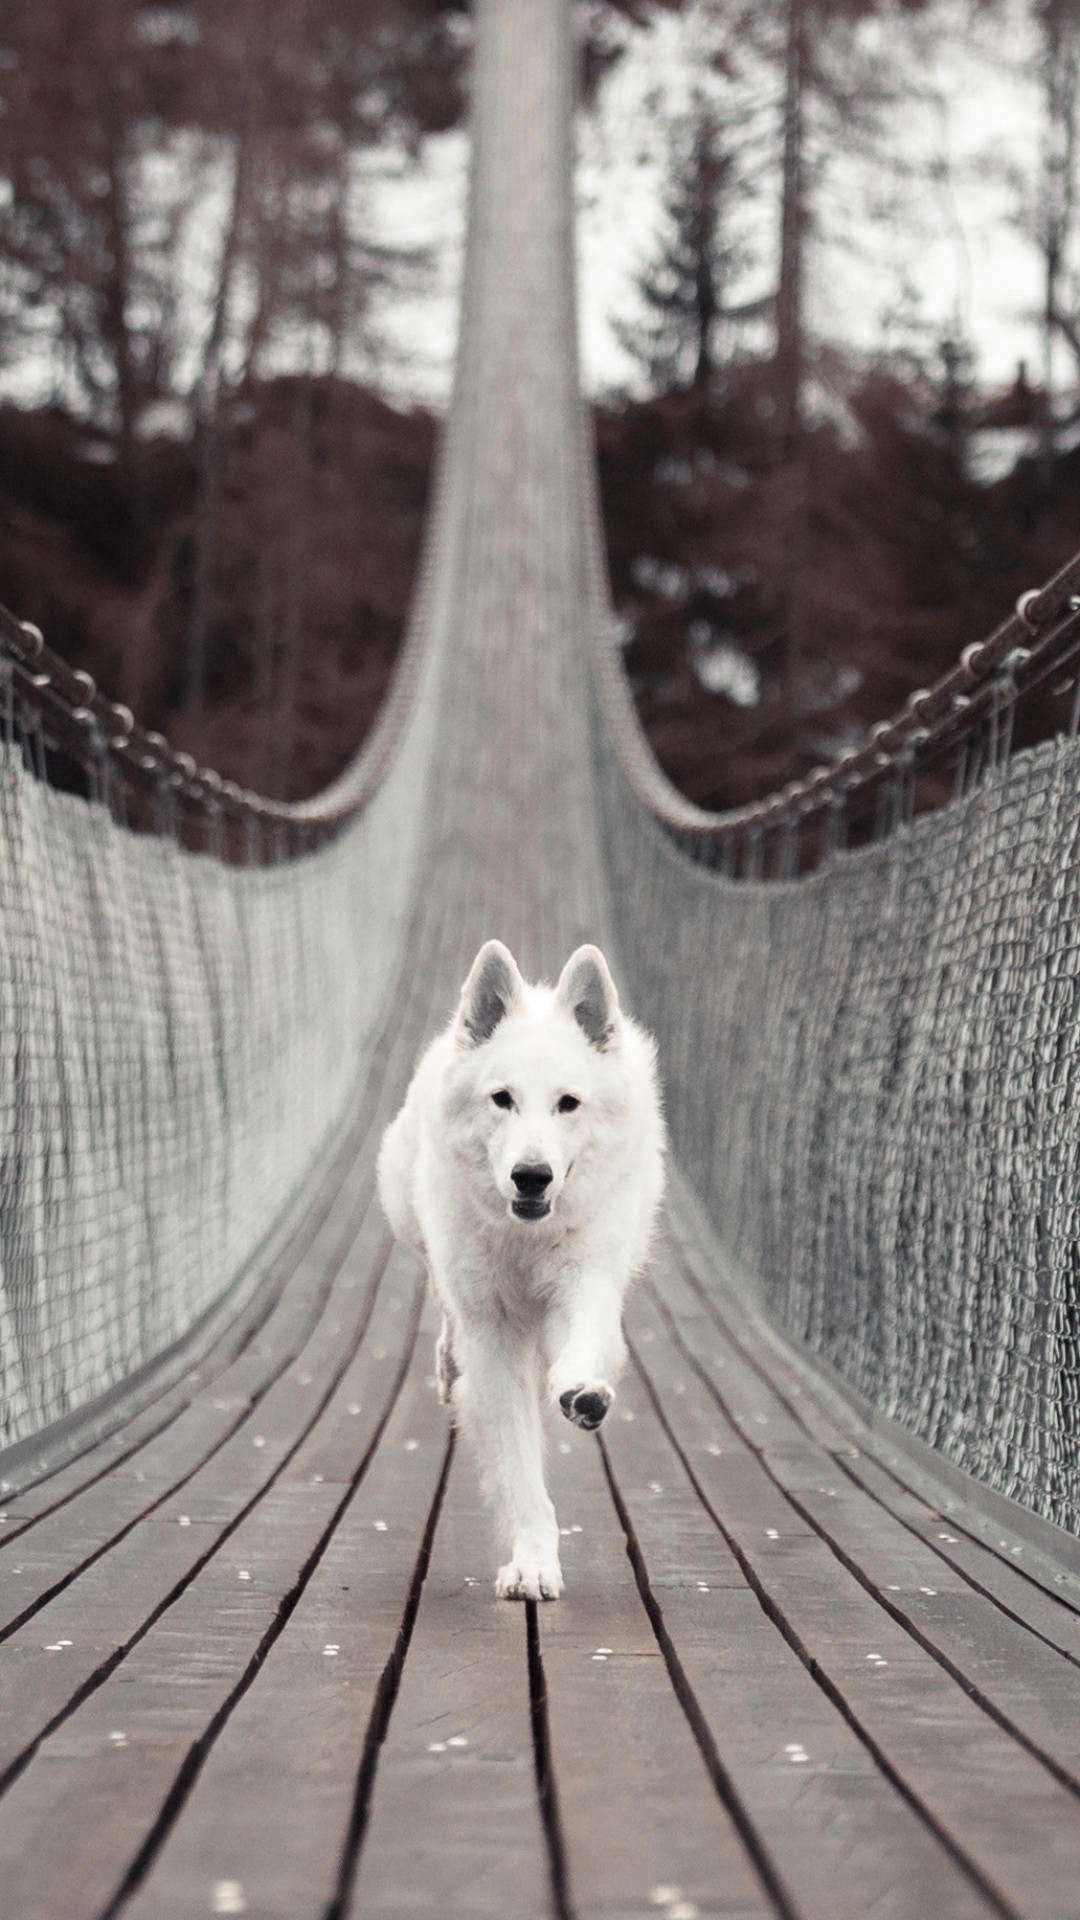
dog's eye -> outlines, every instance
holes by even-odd
[[[511,1093],[505,1089],[495,1090],[491,1096],[494,1104],[500,1108],[507,1110],[513,1108],[513,1101]]]
[[[561,1096],[557,1104],[557,1112],[562,1113],[570,1113],[576,1110],[581,1103],[577,1097],[568,1094]]]

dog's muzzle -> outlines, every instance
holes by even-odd
[[[546,1164],[519,1163],[511,1172],[511,1179],[516,1190],[515,1196],[511,1204],[513,1214],[521,1220],[539,1220],[548,1216],[552,1208],[545,1195],[553,1179],[552,1168]]]

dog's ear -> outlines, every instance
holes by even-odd
[[[569,1011],[591,1044],[601,1051],[612,1051],[618,1045],[621,1017],[618,995],[604,956],[595,946],[585,945],[576,950],[564,966],[556,991],[556,1001]]]
[[[463,988],[457,1018],[459,1036],[465,1045],[478,1046],[485,1042],[521,997],[522,978],[512,954],[499,940],[488,940],[477,955]]]

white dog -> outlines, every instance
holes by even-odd
[[[464,986],[457,1015],[421,1058],[400,1113],[385,1132],[378,1163],[379,1194],[393,1231],[422,1257],[445,1319],[435,1354],[440,1398],[457,1406],[475,1436],[486,1485],[508,1539],[510,1558],[498,1573],[496,1592],[506,1598],[556,1599],[562,1590],[556,1517],[543,1475],[541,1405],[545,1393],[575,1425],[592,1430],[604,1419],[626,1357],[620,1315],[628,1284],[644,1265],[663,1184],[664,1131],[651,1037],[623,1013],[603,954],[584,945],[567,962],[556,988],[525,983],[508,948],[493,939],[481,948]]]

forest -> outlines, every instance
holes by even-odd
[[[386,686],[407,618],[439,425],[433,409],[391,398],[373,374],[376,319],[395,289],[424,287],[423,250],[389,242],[371,219],[368,160],[391,147],[404,165],[466,115],[470,9],[447,0],[243,0],[145,5],[132,0],[4,0],[0,27],[0,598],[149,725],[224,774],[277,797],[302,797],[325,785],[360,743]],[[936,0],[667,0],[589,0],[578,7],[584,116],[659,11],[695,13],[704,58],[700,83],[663,126],[665,188],[622,339],[636,377],[593,400],[602,510],[620,639],[643,722],[666,772],[697,802],[721,808],[767,792],[832,756],[936,676],[1080,545],[1080,280],[1076,196],[1080,0],[1032,0],[1024,14],[1038,127],[1018,204],[1028,246],[1039,355],[991,383],[961,327],[886,328],[871,346],[828,335],[808,298],[826,159],[849,150],[872,170],[903,128],[904,88],[872,38],[934,15]],[[1026,741],[1066,723],[1049,694],[1020,724]],[[954,33],[994,10],[971,0],[937,24]]]

